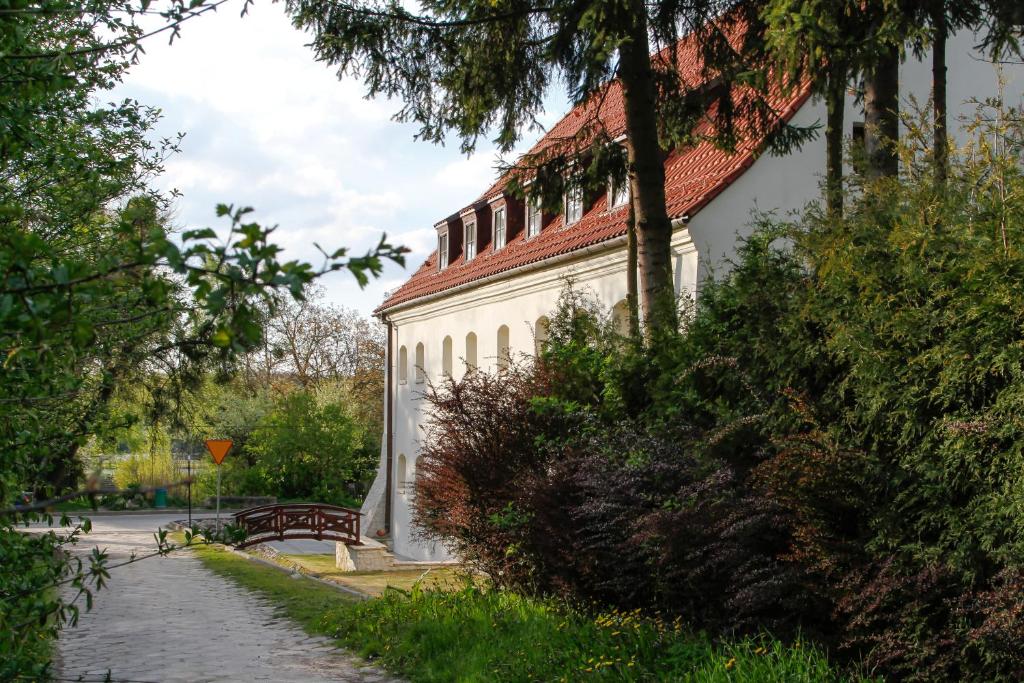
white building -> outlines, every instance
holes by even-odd
[[[568,277],[595,293],[610,310],[626,299],[625,234],[628,211],[625,194],[614,189],[585,200],[570,197],[562,216],[542,215],[502,191],[501,179],[476,200],[435,224],[439,247],[403,286],[382,303],[377,312],[388,325],[388,368],[386,376],[385,431],[378,475],[363,506],[363,534],[389,533],[395,553],[418,560],[445,560],[445,549],[417,541],[412,527],[411,507],[425,408],[419,396],[427,379],[438,380],[447,372],[459,378],[467,365],[490,371],[507,355],[530,352]],[[757,154],[761,140],[750,141],[730,156],[707,143],[671,153],[665,162],[668,209],[675,226],[673,245],[676,290],[699,293],[701,281],[711,273],[721,274],[726,258],[732,255],[738,238],[751,232],[751,213],[756,210],[789,214],[820,198],[826,146],[821,136],[783,158]],[[994,96],[999,91],[997,69],[973,48],[975,37],[965,31],[948,42],[949,129],[959,136],[958,117],[975,111],[969,100]],[[931,83],[930,54],[905,62],[900,73],[901,101],[927,104]],[[777,107],[793,124],[825,124],[825,104],[801,92],[780,100]],[[613,135],[624,133],[624,115],[618,90],[613,89],[598,112]],[[1017,104],[1024,89],[1024,69],[1014,65],[1003,72],[1008,103]],[[535,146],[535,151],[553,136],[571,136],[587,118],[574,110],[561,121]],[[851,93],[845,108],[848,134],[864,119]],[[681,54],[696,52],[683,43]],[[693,79],[699,74],[691,57]]]

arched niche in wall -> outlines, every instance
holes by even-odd
[[[612,307],[612,321],[615,332],[623,337],[628,337],[630,332],[629,309],[628,300],[622,299]]]
[[[407,457],[403,454],[399,454],[397,459],[396,484],[396,492],[403,495],[406,491],[408,477],[407,466]]]
[[[416,376],[416,383],[423,383],[426,377],[425,362],[425,349],[424,344],[421,342],[416,345],[416,364],[415,368]]]
[[[497,366],[499,370],[503,370],[507,369],[510,363],[511,354],[509,337],[510,331],[508,325],[502,325],[498,328],[497,335]]]
[[[445,336],[442,343],[442,372],[444,377],[452,377],[453,353],[453,342],[451,336]]]
[[[399,348],[398,369],[398,378],[400,383],[406,383],[408,376],[408,354],[407,349],[404,345]]]
[[[465,354],[464,358],[467,368],[467,372],[476,370],[478,365],[477,358],[477,337],[475,333],[471,332],[466,335],[465,346]]]
[[[533,332],[534,336],[535,354],[539,356],[549,336],[549,331],[550,321],[548,317],[543,315],[535,322]]]

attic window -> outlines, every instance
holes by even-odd
[[[506,245],[506,211],[504,207],[495,208],[493,216],[494,236],[494,249],[498,250],[502,248]]]
[[[464,230],[464,249],[465,261],[467,262],[473,259],[476,254],[476,221],[465,223]]]
[[[568,189],[565,198],[565,224],[570,225],[580,220],[583,213],[583,197],[582,188],[578,186],[573,186]]]
[[[613,178],[609,178],[609,189],[608,206],[610,209],[624,205],[628,202],[630,193],[629,189],[628,178],[621,181],[617,181]]]
[[[449,261],[448,236],[447,232],[446,232],[438,236],[438,262],[439,270],[445,269],[448,265]]]
[[[542,225],[542,212],[539,199],[534,198],[527,201],[527,237],[534,237],[540,233]]]

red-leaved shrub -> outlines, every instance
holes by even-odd
[[[428,536],[443,541],[458,555],[490,575],[499,585],[622,607],[647,607],[685,616],[692,624],[732,631],[766,628],[793,632],[808,615],[821,613],[801,565],[789,560],[793,523],[783,507],[745,485],[728,464],[701,456],[702,433],[686,426],[653,430],[636,423],[606,424],[589,409],[557,398],[551,388],[558,386],[556,370],[541,363],[536,369],[516,365],[500,375],[472,373],[458,383],[450,382],[429,391],[432,425],[425,443],[415,506],[417,522]]]

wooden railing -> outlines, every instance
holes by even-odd
[[[247,531],[245,540],[235,546],[241,548],[264,542],[298,539],[309,539],[340,542],[350,545],[360,545],[360,512],[338,506],[310,503],[261,505],[234,514],[235,524]]]

